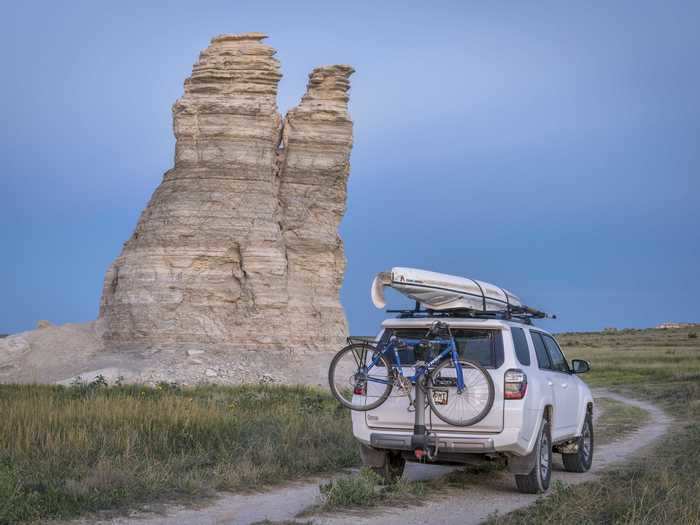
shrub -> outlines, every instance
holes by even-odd
[[[398,502],[404,503],[408,500],[413,500],[426,494],[427,489],[425,482],[409,482],[403,479],[399,479],[394,483],[385,486],[381,477],[368,468],[363,468],[357,475],[339,478],[325,484],[320,485],[322,504],[318,507],[309,509],[309,511],[319,510],[324,511],[331,511],[345,508],[360,507],[367,507]]]
[[[325,508],[357,506],[371,505],[380,499],[381,483],[381,478],[369,468],[363,468],[357,476],[345,477],[334,480],[326,484],[320,485],[320,492]]]

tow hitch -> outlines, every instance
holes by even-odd
[[[415,449],[414,453],[416,458],[420,461],[425,457],[429,457],[429,453],[425,450],[421,449]]]
[[[423,461],[424,459],[431,460],[438,454],[438,441],[435,436],[430,434],[427,430],[425,424],[425,409],[426,403],[425,396],[425,392],[421,385],[417,384],[415,390],[415,399],[414,403],[416,408],[415,413],[414,432],[411,441],[411,445],[414,451],[414,455],[419,461]]]

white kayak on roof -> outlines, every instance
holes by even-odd
[[[371,291],[372,302],[378,308],[383,308],[387,305],[384,296],[384,287],[389,287],[422,304],[426,309],[439,311],[443,310],[464,309],[488,312],[494,312],[512,309],[528,309],[521,302],[519,298],[510,292],[493,284],[473,279],[411,268],[396,267],[387,272],[380,272],[373,280]]]

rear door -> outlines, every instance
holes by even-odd
[[[478,362],[487,369],[493,379],[495,391],[494,403],[488,415],[473,427],[456,427],[445,423],[436,416],[429,407],[424,408],[427,428],[437,431],[455,431],[469,433],[497,433],[503,429],[503,371],[496,372],[503,364],[503,338],[500,330],[468,329],[453,329],[452,330],[460,356],[466,360]],[[413,430],[415,418],[415,407],[409,407],[409,398],[395,387],[387,401],[375,409],[365,413],[367,425],[372,428],[382,429]],[[392,335],[406,339],[419,339],[425,336],[427,328],[387,328],[381,338],[380,345],[385,344]],[[412,348],[399,352],[403,373],[407,378],[415,374],[416,355]],[[424,356],[429,361],[433,356]],[[369,390],[370,396],[373,390]]]
[[[571,435],[575,430],[578,411],[578,393],[576,387],[572,383],[570,374],[564,371],[564,365],[568,371],[568,366],[554,339],[549,335],[536,331],[530,331],[539,367],[546,378],[549,386],[552,390],[554,399],[554,418],[552,434],[554,440]]]
[[[562,434],[567,435],[572,435],[578,430],[579,394],[577,386],[572,375],[568,364],[561,350],[553,337],[547,334],[541,333],[542,338],[546,346],[552,367],[552,373],[551,374],[554,385],[555,397],[559,414],[558,418],[560,422]]]

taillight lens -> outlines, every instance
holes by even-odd
[[[504,399],[523,399],[527,390],[527,376],[522,370],[516,369],[511,369],[505,372],[504,381]]]

